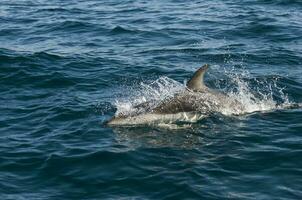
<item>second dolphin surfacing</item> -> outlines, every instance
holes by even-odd
[[[229,110],[233,114],[240,114],[244,112],[244,106],[239,101],[213,89],[208,88],[204,83],[204,74],[210,66],[206,64],[196,71],[186,85],[186,89],[174,95],[173,97],[165,99],[154,107],[151,102],[145,102],[134,107],[139,111],[137,113],[130,115],[124,115],[120,114],[114,117],[107,122],[107,125],[134,125],[139,124],[162,123],[171,123],[179,121],[195,122],[210,113],[217,112],[223,112],[223,110]]]

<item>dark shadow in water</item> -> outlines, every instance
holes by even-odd
[[[140,147],[157,148],[171,147],[178,148],[192,148],[196,145],[202,144],[202,139],[199,135],[191,134],[194,132],[190,129],[186,130],[176,130],[162,129],[151,127],[145,127],[133,128],[129,127],[127,128],[113,128],[113,130],[116,135],[116,139],[118,143],[128,146],[131,149],[135,149]]]
[[[212,144],[216,142],[221,142],[232,135],[231,133],[239,132],[237,130],[245,126],[244,122],[238,117],[227,117],[220,115],[214,115],[216,116],[209,117],[202,120],[197,123],[168,124],[152,126],[138,126],[116,127],[112,127],[112,129],[115,134],[115,139],[118,144],[125,146],[130,150],[141,148],[162,148],[191,149],[195,149],[204,146]]]

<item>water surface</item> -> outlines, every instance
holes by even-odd
[[[283,109],[277,106],[285,103],[294,104],[302,102],[302,3],[298,0],[255,0],[241,1],[235,0],[195,1],[185,2],[173,0],[165,1],[92,1],[1,0],[0,8],[0,199],[204,199],[302,199],[302,162],[300,158],[302,146],[302,108]],[[141,97],[154,98],[155,90],[167,95],[170,89],[183,84],[197,68],[206,63],[212,65],[205,80],[209,86],[226,92],[241,91],[249,104],[259,106],[255,112],[242,116],[227,116],[219,113],[178,129],[148,126],[115,128],[106,127],[102,124],[115,114],[119,105],[129,105]],[[158,87],[144,88],[155,82],[163,83]],[[258,102],[249,101],[252,93]]]

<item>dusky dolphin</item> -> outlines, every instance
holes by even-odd
[[[204,75],[210,65],[206,64],[196,71],[186,85],[186,89],[177,93],[172,97],[165,99],[155,106],[150,102],[142,103],[134,107],[137,111],[136,113],[127,115],[120,114],[114,117],[107,122],[107,125],[128,125],[158,123],[171,123],[179,121],[195,122],[211,113],[217,112],[231,114],[241,114],[245,107],[237,100],[221,92],[208,88],[204,83]]]

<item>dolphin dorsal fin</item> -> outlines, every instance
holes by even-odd
[[[201,91],[207,88],[204,83],[204,75],[207,70],[209,66],[210,65],[206,64],[200,68],[194,73],[192,78],[187,82],[187,88],[194,91]]]

